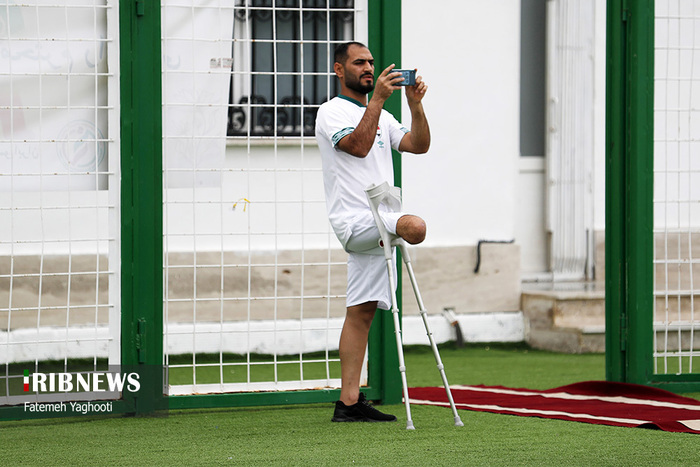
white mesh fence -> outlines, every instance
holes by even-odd
[[[119,364],[119,241],[118,124],[117,22],[118,10],[105,0],[28,0],[21,2],[0,0],[0,360],[3,385],[0,389],[0,406],[28,400],[22,384],[24,371],[75,372],[74,361],[79,358],[82,372]],[[54,394],[36,394],[37,401],[61,398]],[[70,398],[82,397],[71,393]]]
[[[331,60],[335,44],[353,39],[365,40],[366,8],[363,1],[166,0],[162,3],[164,123],[164,258],[165,362],[169,370],[169,395],[256,390],[298,389],[339,386],[338,339],[345,311],[346,258],[328,224],[323,191],[320,156],[313,137],[317,106],[337,94]]]
[[[698,367],[694,360],[700,353],[698,334],[700,327],[700,314],[695,310],[696,296],[700,290],[700,2],[696,0],[656,0],[655,15],[654,193],[655,277],[655,373],[676,374],[697,372]]]

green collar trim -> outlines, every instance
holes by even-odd
[[[357,105],[361,107],[365,107],[367,106],[354,99],[344,95],[341,94],[337,96],[340,97],[338,98],[344,99]]]

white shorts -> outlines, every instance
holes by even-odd
[[[352,233],[346,244],[346,249],[349,253],[347,274],[348,280],[346,306],[352,306],[377,300],[379,309],[391,310],[392,294],[387,268],[387,263],[383,250],[379,245],[380,235],[370,210],[358,216],[352,222]],[[396,224],[398,220],[405,213],[379,212],[385,226],[390,233],[396,234]],[[395,280],[397,276],[396,260],[395,254],[392,261],[393,272]]]

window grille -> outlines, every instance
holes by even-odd
[[[230,89],[227,134],[232,137],[313,136],[316,113],[320,105],[338,93],[337,82],[330,77],[333,73],[332,58],[335,44],[351,40],[354,34],[355,0],[241,0],[237,0],[234,12],[231,85]]]

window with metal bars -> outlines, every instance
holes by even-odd
[[[337,43],[353,40],[356,8],[354,0],[237,0],[234,13],[231,87],[230,85],[227,135],[233,137],[313,136],[317,110],[321,104],[337,94],[338,86],[333,74],[333,53]]]

